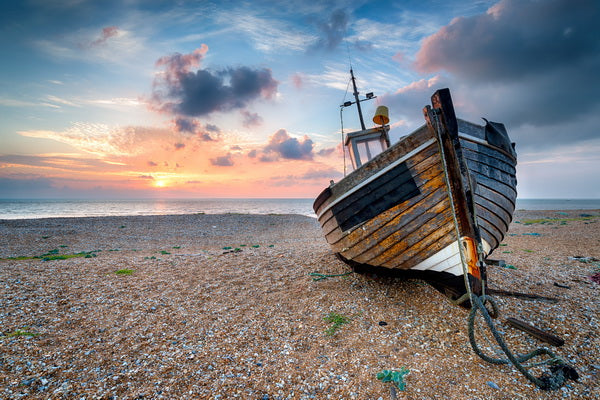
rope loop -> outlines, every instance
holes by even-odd
[[[492,319],[498,316],[498,308],[496,302],[491,297],[483,295],[479,296],[472,295],[472,305],[468,320],[468,331],[470,343],[475,353],[485,361],[494,364],[501,365],[510,363],[530,381],[543,390],[554,390],[558,389],[564,385],[568,379],[574,380],[578,380],[578,375],[575,369],[567,364],[547,348],[538,348],[524,355],[515,355],[511,352],[506,343],[497,329]],[[484,354],[477,344],[475,337],[475,318],[477,313],[481,313],[494,338],[506,356],[506,358],[494,358]],[[531,375],[527,369],[538,365],[549,365],[550,373],[545,373],[539,378]],[[536,357],[545,355],[550,357],[543,361],[533,364],[525,366],[522,364]],[[489,303],[492,309],[491,314],[485,304]]]

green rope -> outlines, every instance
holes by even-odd
[[[469,339],[474,352],[482,359],[493,364],[512,364],[530,381],[543,390],[555,390],[563,386],[567,379],[578,380],[578,373],[549,350],[545,348],[539,348],[527,354],[518,356],[513,355],[493,323],[492,318],[498,317],[498,308],[496,302],[491,298],[485,295],[486,282],[482,281],[482,295],[478,296],[472,291],[468,276],[468,270],[460,236],[459,227],[454,206],[454,200],[448,174],[445,154],[442,143],[441,136],[442,127],[437,111],[428,107],[428,115],[432,126],[435,130],[444,171],[447,192],[449,197],[458,244],[465,283],[466,293],[455,302],[459,304],[469,299],[471,300],[471,309],[468,320]],[[474,325],[475,317],[479,311],[483,317],[497,342],[508,359],[494,358],[485,355],[480,349],[476,342]],[[551,374],[544,374],[539,379],[529,373],[522,363],[540,355],[549,355],[549,359],[527,366],[530,367],[540,365],[550,365]],[[484,253],[480,242],[478,242],[477,247],[480,260],[484,259]],[[486,308],[485,303],[491,304],[491,311]]]
[[[499,365],[511,363],[518,370],[530,381],[543,390],[555,390],[561,387],[566,383],[567,379],[577,380],[578,375],[574,368],[569,366],[551,351],[545,348],[539,348],[524,355],[515,355],[508,349],[507,345],[496,328],[489,311],[485,305],[487,303],[491,304],[493,317],[498,316],[498,308],[496,302],[491,298],[484,295],[480,297],[476,296],[471,297],[472,305],[468,320],[468,330],[470,343],[475,353],[486,362]],[[474,324],[477,312],[481,313],[496,341],[503,351],[507,358],[493,358],[486,355],[482,352],[476,342]],[[551,374],[546,373],[538,378],[530,374],[522,364],[533,358],[542,355],[548,355],[550,358],[544,361],[530,365],[529,367],[541,365],[550,365]]]
[[[329,278],[333,277],[337,277],[344,276],[351,274],[353,271],[351,271],[346,273],[340,274],[334,274],[330,275],[318,273],[314,272],[309,274],[309,276],[315,276],[318,278],[313,278],[313,281],[318,281]]]

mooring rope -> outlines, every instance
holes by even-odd
[[[469,299],[471,303],[471,309],[468,319],[468,331],[470,344],[476,354],[485,361],[494,364],[506,364],[510,363],[530,381],[543,390],[555,390],[563,386],[568,379],[577,380],[578,376],[577,372],[547,348],[538,348],[524,355],[514,356],[498,331],[492,319],[499,316],[497,303],[490,297],[485,294],[486,281],[482,280],[482,295],[478,296],[472,291],[468,276],[468,269],[466,259],[463,251],[454,202],[446,161],[446,157],[443,147],[440,134],[442,127],[436,110],[430,109],[430,116],[435,129],[446,182],[446,188],[450,203],[459,248],[459,252],[462,266],[466,292],[456,303],[461,303]],[[482,352],[475,339],[475,317],[480,311],[493,336],[507,358],[492,358]],[[528,368],[541,365],[550,365],[551,374],[546,373],[538,378],[529,373]],[[550,358],[544,361],[526,366],[522,364],[535,357],[547,354]],[[480,243],[478,243],[478,256],[482,257],[482,253]],[[486,307],[486,302],[492,306],[491,315]]]
[[[468,330],[470,343],[475,353],[485,361],[494,364],[501,365],[510,363],[530,381],[543,390],[555,390],[563,386],[568,379],[576,380],[578,376],[577,372],[560,358],[547,348],[538,348],[524,355],[515,355],[511,352],[506,343],[498,331],[487,308],[484,303],[490,303],[494,317],[498,315],[498,308],[496,302],[489,296],[482,295],[482,297],[476,296],[471,297],[472,305],[468,320]],[[483,353],[476,342],[474,325],[475,317],[479,311],[482,315],[496,341],[506,356],[507,358],[496,358],[490,357]],[[533,358],[541,355],[548,355],[550,359],[527,366],[530,368],[534,366],[546,365],[550,365],[551,374],[546,373],[538,378],[532,375],[523,364]]]
[[[313,272],[314,273],[309,273],[309,276],[315,276],[318,278],[313,278],[313,281],[317,281],[333,277],[339,277],[348,275],[354,272],[352,271],[349,272],[341,274],[332,274],[330,275]]]

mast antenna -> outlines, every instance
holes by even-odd
[[[363,101],[370,100],[378,96],[374,96],[372,92],[366,93],[366,98],[362,99],[359,98],[359,93],[357,88],[355,79],[352,68],[351,66],[350,70],[353,87],[354,92],[353,93],[355,100],[354,102],[348,101],[344,102],[340,107],[344,108],[352,105],[353,104],[357,104],[358,113],[361,125],[361,130],[366,130],[366,128],[363,117],[360,103]]]

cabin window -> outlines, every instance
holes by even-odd
[[[359,141],[361,142],[357,142],[358,155],[358,159],[364,162],[371,159],[368,143],[367,141]]]
[[[389,140],[387,134],[389,127],[385,126],[356,132],[352,132],[347,135],[345,143],[349,151],[353,166],[355,169],[360,167],[388,148],[389,144]]]

